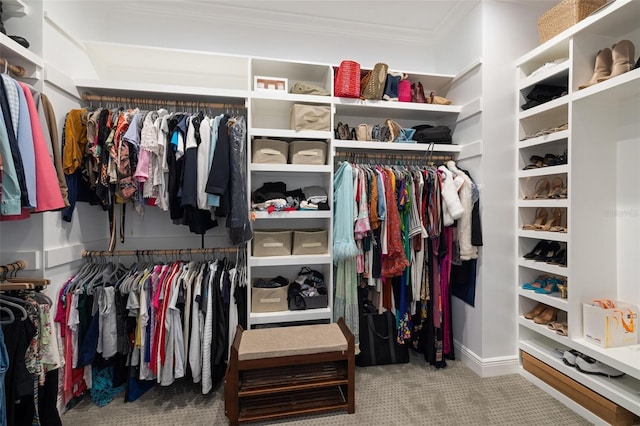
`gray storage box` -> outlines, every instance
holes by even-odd
[[[289,285],[276,288],[262,288],[252,287],[251,292],[251,312],[258,313],[267,312],[288,311],[288,289]]]
[[[330,106],[324,106],[300,104],[294,104],[291,110],[291,129],[298,131],[303,130],[331,131],[330,118]]]
[[[303,255],[324,254],[328,254],[328,233],[326,230],[304,231],[295,230],[293,234],[293,255]]]
[[[285,141],[262,138],[255,138],[252,143],[252,163],[273,164],[286,164],[287,162],[289,148],[289,144]]]
[[[326,157],[327,143],[323,141],[292,141],[289,147],[289,163],[294,164],[325,165],[326,163]]]
[[[284,231],[254,231],[253,246],[253,256],[259,257],[270,256],[286,256],[291,255],[292,231],[286,230]]]
[[[289,310],[302,310],[309,309],[326,308],[328,305],[328,295],[319,295],[311,297],[306,297],[301,295],[304,301],[304,308],[300,306],[296,306],[292,298],[289,302]]]

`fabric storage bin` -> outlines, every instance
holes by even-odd
[[[330,106],[324,106],[300,104],[294,104],[291,110],[291,129],[298,131],[303,130],[331,131],[330,120]]]
[[[284,230],[286,231],[254,231],[253,246],[253,256],[259,257],[270,256],[286,256],[291,255],[291,251],[292,231]]]
[[[326,230],[308,231],[300,231],[296,230],[293,234],[293,255],[301,255],[324,254],[328,254],[328,233]]]
[[[288,302],[287,298],[289,285],[276,288],[264,288],[252,287],[251,292],[251,312],[258,313],[266,312],[287,311],[288,309]]]
[[[281,164],[286,164],[289,150],[289,144],[285,141],[262,138],[253,139],[252,146],[252,163]]]
[[[294,164],[325,165],[326,163],[326,155],[327,143],[323,141],[294,141],[290,143],[289,152],[289,163]]]
[[[293,311],[297,310],[301,310],[322,308],[326,308],[328,305],[328,295],[318,295],[310,297],[299,295],[299,300],[297,300],[298,304],[296,304],[296,301],[290,299],[288,303],[289,309]]]

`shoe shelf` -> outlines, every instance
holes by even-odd
[[[569,95],[565,95],[529,109],[519,112],[518,117],[521,120],[527,119],[533,117],[537,119],[547,116],[554,118],[564,114],[566,116],[568,112]]]
[[[569,239],[568,233],[558,232],[541,231],[531,230],[523,230],[521,229],[517,231],[517,236],[520,237],[535,239],[544,240],[548,240],[562,242],[567,242]]]
[[[632,70],[603,82],[599,83],[578,91],[573,94],[573,101],[583,101],[596,102],[602,105],[608,105],[626,98],[637,98],[640,94],[640,68]]]
[[[529,208],[536,208],[540,207],[551,208],[565,208],[569,206],[568,199],[537,199],[527,200],[521,199],[517,203],[518,207]]]
[[[518,265],[524,267],[535,270],[552,274],[566,276],[569,272],[567,267],[563,267],[556,265],[547,264],[546,262],[536,261],[522,258],[518,258]]]
[[[264,211],[253,211],[251,212],[254,219],[259,220],[280,220],[303,219],[327,219],[331,218],[333,214],[331,210],[298,210],[294,211],[275,211],[271,213]]]
[[[520,287],[518,289],[518,294],[523,297],[543,303],[547,305],[552,306],[564,311],[568,311],[568,299],[562,299],[559,292],[549,294],[545,294],[537,293],[532,290],[527,290]]]
[[[569,130],[562,130],[557,132],[551,133],[537,137],[523,140],[518,142],[518,148],[521,149],[552,143],[563,140],[567,140],[569,136]]]
[[[546,70],[544,70],[534,75],[531,75],[521,80],[519,84],[519,90],[523,90],[536,84],[550,84],[552,85],[561,83],[566,85],[569,77],[569,62],[568,59],[566,61]],[[565,57],[568,58],[568,51]]]
[[[329,254],[324,254],[320,255],[301,255],[279,256],[268,256],[262,257],[250,256],[248,261],[250,267],[271,266],[312,265],[327,265],[332,263],[332,256]]]
[[[545,176],[560,174],[567,174],[569,171],[569,165],[560,165],[558,166],[541,167],[535,169],[523,170],[517,171],[518,178],[525,178]]]
[[[556,370],[634,413],[640,416],[640,398],[638,394],[640,387],[640,380],[629,375],[617,378],[610,378],[603,376],[583,373],[579,371],[574,367],[565,365],[563,361],[551,354],[559,347],[551,342],[540,339],[528,339],[520,341],[519,348],[542,361]],[[573,342],[568,345],[573,347]],[[606,362],[596,357],[601,362]],[[564,342],[558,342],[564,345]]]
[[[528,329],[533,331],[538,334],[548,338],[560,344],[569,345],[569,338],[566,336],[562,336],[556,333],[556,331],[549,329],[546,324],[538,324],[531,320],[525,318],[524,316],[520,315],[518,319],[519,324],[524,327]]]
[[[591,343],[582,338],[572,340],[572,347],[581,352],[631,376],[635,378],[640,382],[640,344],[611,348],[602,348]],[[636,393],[639,395],[638,404],[640,404],[640,386],[636,388]]]

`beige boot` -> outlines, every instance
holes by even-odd
[[[585,84],[579,86],[578,89],[583,89],[597,83],[597,82],[602,81],[601,79],[608,77],[611,73],[612,65],[613,61],[612,56],[612,52],[608,47],[599,51],[596,56],[595,63],[594,73],[590,80]]]
[[[632,42],[628,40],[622,40],[612,46],[612,54],[613,62],[610,75],[598,78],[598,82],[604,81],[608,79],[622,74],[632,69],[634,65],[635,48]]]

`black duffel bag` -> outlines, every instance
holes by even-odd
[[[359,366],[366,366],[405,363],[409,362],[408,344],[401,345],[396,343],[396,324],[395,315],[388,310],[382,314],[364,312],[360,317],[359,335],[360,341],[360,354],[356,356],[356,364]]]
[[[426,124],[422,125],[418,125],[413,127],[416,131],[412,139],[419,143],[427,143],[450,144],[452,143],[451,130],[449,127],[443,125],[433,126]]]

